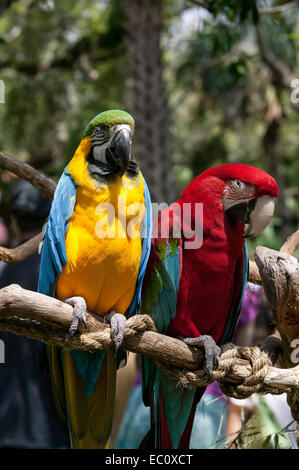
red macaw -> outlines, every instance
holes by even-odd
[[[230,341],[239,316],[248,270],[248,257],[244,238],[257,235],[269,224],[274,211],[274,199],[278,194],[278,186],[275,180],[266,172],[251,166],[240,164],[227,164],[207,170],[194,179],[185,189],[174,205],[159,214],[156,225],[156,231],[153,235],[151,252],[144,281],[142,311],[152,316],[159,331],[168,335],[181,338],[189,345],[205,347],[205,368],[210,374],[221,353],[220,346]],[[159,369],[150,358],[142,357],[142,375],[143,399],[146,406],[151,405],[151,429],[142,442],[141,447],[162,448],[188,448],[196,407],[205,390],[197,388],[182,390]],[[202,203],[202,216],[199,207],[196,203]],[[165,232],[169,223],[169,235]],[[202,226],[202,236],[198,229]]]

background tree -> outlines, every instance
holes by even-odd
[[[132,84],[131,89],[131,108],[137,124],[136,128],[137,154],[146,178],[151,184],[151,195],[153,200],[170,202],[174,200],[176,192],[172,166],[172,149],[170,133],[170,119],[168,103],[164,80],[162,52],[160,45],[163,26],[164,0],[125,0],[124,4],[127,18],[125,25],[126,29],[125,41],[128,47],[131,65]]]

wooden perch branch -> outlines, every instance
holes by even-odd
[[[13,318],[13,329],[17,323],[20,328],[20,334],[26,334],[28,324],[23,328],[20,318],[38,321],[50,328],[48,339],[44,336],[34,339],[40,339],[49,344],[54,344],[68,348],[91,350],[104,348],[101,343],[96,344],[96,333],[104,333],[103,341],[105,347],[111,345],[109,324],[104,324],[102,316],[87,313],[87,332],[81,324],[79,330],[80,335],[76,335],[66,342],[67,333],[72,319],[73,309],[70,305],[48,296],[23,289],[17,285],[11,285],[0,290],[0,329],[6,329],[10,331],[9,319]],[[136,334],[135,338],[129,337],[124,338],[123,347],[133,352],[148,353],[149,356],[154,357],[158,354],[162,354],[165,359],[178,366],[195,369],[203,359],[201,351],[195,351],[181,341],[173,338],[165,343],[165,336],[149,331]],[[86,340],[89,336],[93,341],[89,347]],[[31,324],[36,327],[35,333],[39,334],[39,325]],[[53,329],[57,335],[52,337]]]
[[[0,260],[10,264],[14,264],[19,262],[32,255],[38,250],[38,246],[42,238],[42,232],[34,237],[27,241],[21,245],[13,249],[6,248],[0,246]]]
[[[298,230],[292,234],[281,247],[280,252],[282,252],[290,255],[294,255],[295,252],[299,245],[299,230]]]
[[[0,329],[27,336],[34,339],[39,339],[48,344],[52,344],[66,348],[90,350],[101,349],[105,347],[113,347],[109,325],[105,324],[101,316],[87,312],[87,331],[80,324],[79,331],[74,337],[67,340],[67,333],[71,322],[73,311],[72,307],[56,299],[37,293],[26,290],[17,285],[11,285],[0,290]],[[171,366],[192,371],[203,367],[203,352],[199,349],[192,348],[180,340],[152,331],[137,331],[132,329],[134,317],[127,321],[127,328],[122,347],[126,350],[146,355]],[[269,367],[264,383],[268,387],[275,389],[283,389],[288,386],[299,390],[299,367],[286,370]],[[250,376],[251,368],[247,360],[237,359],[224,380],[233,383],[238,383]]]
[[[26,180],[38,189],[46,198],[53,199],[54,193],[56,188],[56,184],[53,180],[34,168],[30,165],[20,161],[17,159],[3,152],[0,152],[0,167],[1,167]]]
[[[261,285],[262,283],[262,282],[257,265],[256,264],[254,261],[250,260],[249,263],[249,281],[255,284],[257,284]]]

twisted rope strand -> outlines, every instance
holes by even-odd
[[[223,347],[218,366],[209,377],[203,369],[193,370],[181,369],[157,358],[153,360],[163,373],[176,382],[180,388],[204,387],[217,380],[222,390],[225,395],[237,398],[246,398],[255,393],[266,393],[279,394],[290,391],[290,387],[278,388],[266,386],[263,382],[268,370],[272,364],[267,354],[256,347],[248,347],[238,348],[230,343]],[[17,334],[24,335],[32,339],[38,339],[47,344],[54,344],[63,348],[74,349],[82,349],[88,351],[114,347],[114,342],[111,336],[110,326],[107,324],[103,330],[86,333],[77,333],[70,339],[64,329],[45,325],[37,321],[13,317],[0,320],[0,329],[7,330]],[[135,315],[127,320],[124,338],[136,335],[136,332],[150,331],[157,332],[156,325],[149,315]],[[226,381],[226,378],[240,358],[249,361],[251,374],[240,383],[233,383]]]

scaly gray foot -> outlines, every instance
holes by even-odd
[[[114,339],[116,354],[123,340],[125,330],[126,326],[126,320],[125,316],[114,311],[112,311],[104,316],[106,320],[110,321],[112,339]]]
[[[82,322],[85,328],[87,328],[86,317],[86,312],[87,308],[86,303],[84,298],[79,296],[75,296],[73,297],[64,299],[63,301],[73,307],[73,316],[69,330],[68,337],[72,337],[76,332],[77,331],[79,322]]]
[[[177,337],[187,344],[191,346],[198,347],[196,346],[203,347],[205,352],[205,356],[204,369],[210,377],[212,373],[214,365],[218,368],[220,353],[221,355],[221,348],[217,345],[212,337],[208,335],[202,335],[198,337],[192,338],[187,338],[180,335]]]

